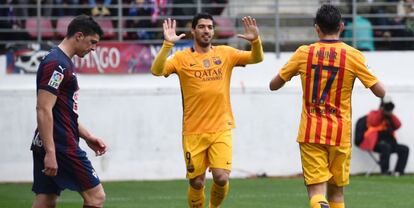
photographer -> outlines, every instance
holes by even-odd
[[[364,140],[360,146],[363,149],[374,151],[380,153],[380,158],[381,174],[385,175],[389,175],[392,173],[389,170],[389,159],[391,153],[398,153],[398,160],[396,165],[394,174],[397,176],[404,174],[404,170],[406,166],[409,152],[409,148],[405,145],[398,144],[395,135],[395,131],[401,126],[401,122],[393,112],[395,106],[390,97],[386,95],[381,101],[380,106],[378,110],[374,110],[369,113],[367,117],[367,130],[364,134]]]

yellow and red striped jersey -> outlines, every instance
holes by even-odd
[[[340,41],[322,40],[310,45],[305,45],[298,48],[291,58],[280,71],[279,76],[285,81],[289,81],[294,75],[300,75],[303,94],[302,112],[301,117],[297,140],[299,142],[323,144],[339,146],[351,146],[351,99],[352,91],[355,79],[358,78],[367,89],[371,87],[378,82],[378,79],[370,72],[365,63],[365,58],[361,52],[354,48]]]

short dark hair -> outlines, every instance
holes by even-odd
[[[192,28],[195,29],[197,25],[199,20],[202,19],[209,19],[213,21],[213,27],[215,23],[214,24],[214,20],[212,16],[213,15],[211,15],[207,13],[200,13],[196,14],[193,18],[192,23]]]
[[[339,31],[341,20],[342,22],[341,14],[338,8],[332,5],[326,4],[320,7],[317,12],[315,20],[315,24],[317,24],[323,33],[328,35],[337,33]]]
[[[81,32],[86,36],[97,34],[101,37],[103,36],[103,31],[99,25],[92,17],[85,15],[81,15],[76,17],[75,17],[68,25],[66,37],[70,38],[70,37],[74,36],[76,32]]]

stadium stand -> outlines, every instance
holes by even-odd
[[[36,18],[28,18],[25,23],[25,27],[29,34],[31,38],[35,38],[38,37],[38,28],[41,28],[40,33],[42,37],[46,39],[50,39],[54,37],[54,29],[50,18],[46,18],[40,17],[39,20]],[[38,25],[39,22],[39,26]]]

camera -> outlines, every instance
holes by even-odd
[[[393,110],[395,106],[394,103],[390,102],[388,103],[383,103],[383,105],[382,105],[384,110],[389,112]]]

